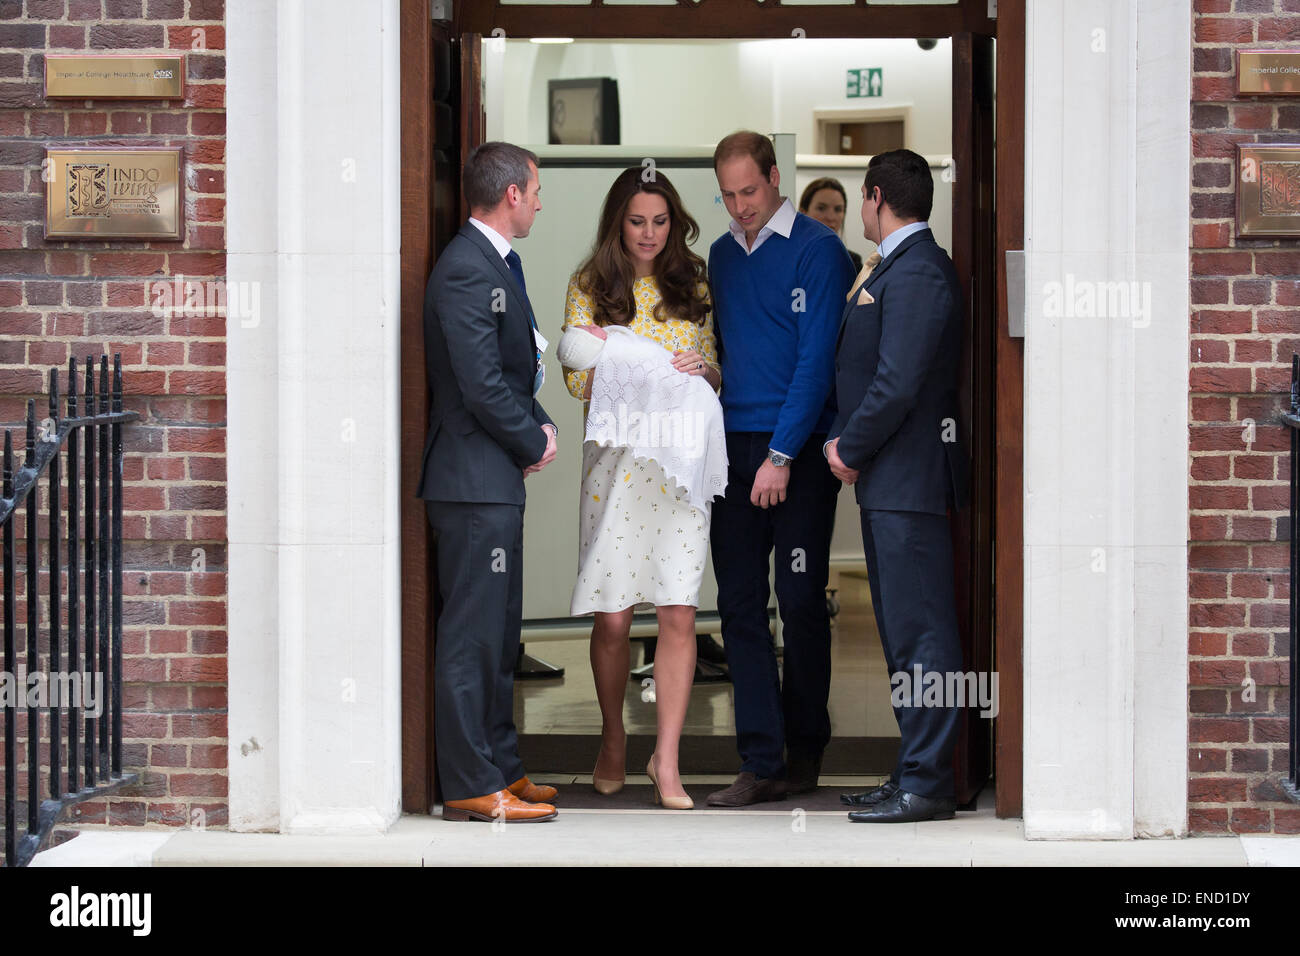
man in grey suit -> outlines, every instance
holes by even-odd
[[[443,819],[531,822],[555,818],[555,789],[529,782],[519,757],[513,714],[513,673],[518,651],[522,613],[522,534],[526,476],[545,467],[555,458],[557,428],[535,397],[545,373],[541,355],[547,344],[537,331],[518,254],[509,247],[512,238],[527,236],[540,205],[536,155],[509,143],[487,142],[470,153],[463,170],[463,189],[472,215],[439,256],[427,285],[424,318],[427,375],[431,391],[431,413],[419,487],[436,537],[437,575],[442,607],[436,623],[435,674],[435,750],[444,801]]]

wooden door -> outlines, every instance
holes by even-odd
[[[966,671],[989,676],[993,670],[993,565],[992,558],[994,417],[996,390],[994,342],[997,312],[994,200],[993,79],[993,38],[964,31],[953,37],[953,166],[944,173],[953,183],[952,257],[963,286],[965,311],[960,391],[963,436],[971,458],[970,505],[953,517],[953,530],[958,610]],[[991,720],[979,716],[980,707],[966,708],[954,759],[958,804],[969,802],[987,782],[991,770],[992,738]]]
[[[460,189],[460,170],[469,151],[483,140],[485,124],[481,96],[481,43],[478,34],[455,35],[447,24],[430,20],[428,0],[401,0],[403,42],[401,101],[402,128],[401,389],[402,678],[402,809],[407,812],[428,813],[436,797],[433,661],[434,624],[439,609],[431,530],[416,487],[428,424],[429,400],[424,358],[423,305],[426,284],[436,258],[468,216]]]

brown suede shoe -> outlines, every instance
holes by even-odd
[[[707,798],[707,805],[718,807],[741,807],[780,798],[775,785],[779,782],[771,778],[759,778],[751,772],[741,772],[729,787],[711,794]]]
[[[509,785],[507,789],[515,796],[527,803],[551,803],[558,794],[557,789],[551,786],[534,784],[525,776]]]
[[[490,822],[500,819],[507,823],[539,822],[554,819],[557,815],[556,807],[543,803],[535,804],[522,801],[507,790],[502,790],[484,796],[462,800],[444,801],[443,819],[456,821],[475,820]]]

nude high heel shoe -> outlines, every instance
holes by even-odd
[[[693,801],[689,796],[679,797],[662,796],[654,773],[653,756],[647,766],[646,772],[653,785],[654,793],[654,803],[662,805],[665,809],[676,810],[686,810],[693,809]]]
[[[625,782],[625,778],[611,779],[613,778],[599,778],[593,769],[592,781],[593,787],[597,793],[606,796],[615,794],[619,792],[623,789]]]

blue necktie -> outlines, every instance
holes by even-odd
[[[525,281],[520,257],[512,248],[505,257],[506,264],[517,282],[523,295],[531,327],[536,330],[537,326],[527,294]],[[534,390],[534,395],[540,388],[541,383],[540,379],[542,364],[541,352],[535,347],[535,360],[536,364]]]
[[[506,262],[517,282],[524,297],[532,327],[536,329],[536,322],[531,309],[531,304],[528,300],[525,280],[519,255],[512,248],[505,257]]]

